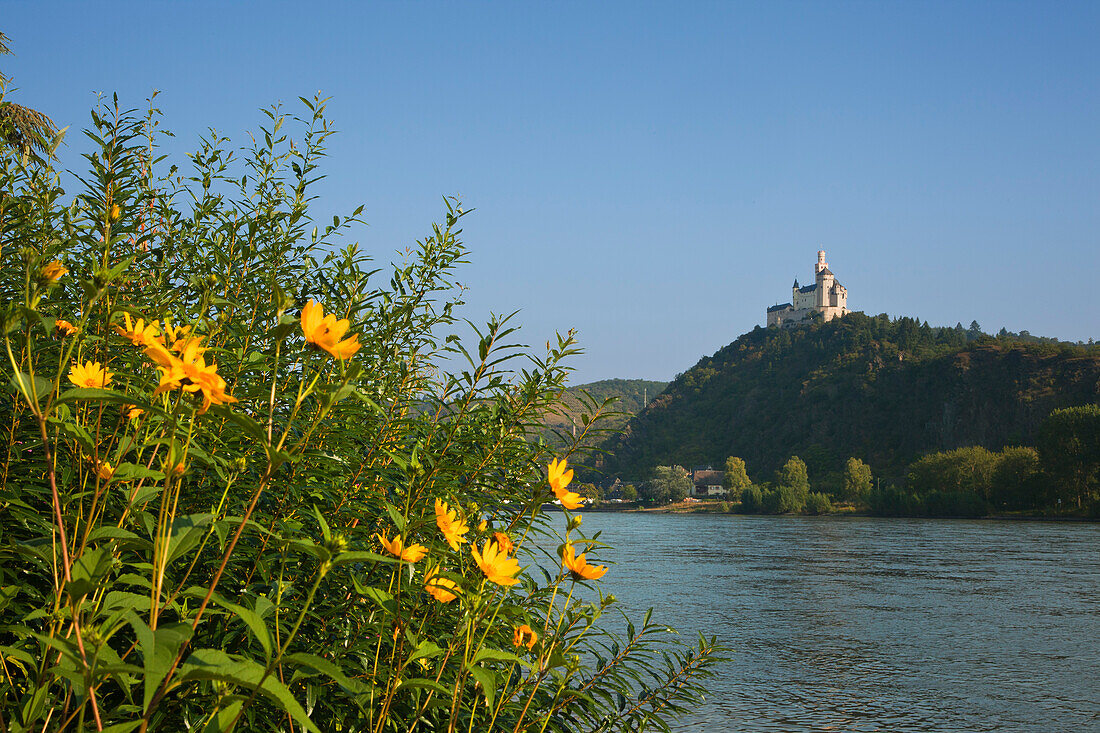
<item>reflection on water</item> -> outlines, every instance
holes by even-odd
[[[691,637],[698,631],[716,635],[734,651],[712,686],[707,702],[676,729],[688,731],[1100,731],[1100,526],[1091,524],[938,520],[654,515],[588,513],[584,525],[587,535],[603,529],[602,539],[615,547],[601,552],[601,560],[615,562],[605,584],[635,616],[654,605],[655,617]]]

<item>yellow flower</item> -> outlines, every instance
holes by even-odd
[[[476,545],[471,547],[472,554],[479,567],[486,576],[489,581],[498,585],[507,586],[516,585],[519,581],[514,576],[519,573],[520,567],[517,560],[509,557],[501,551],[495,541],[487,541],[479,554]]]
[[[181,357],[174,356],[160,343],[155,343],[145,348],[145,353],[158,364],[162,372],[161,380],[153,395],[177,389],[192,393],[202,391],[203,403],[198,414],[204,414],[212,404],[224,404],[236,402],[236,398],[225,393],[226,382],[217,373],[217,364],[213,363],[207,366],[203,356],[204,351],[197,340],[188,340],[184,346]]]
[[[73,365],[68,376],[69,381],[78,387],[103,388],[110,384],[113,374],[102,367],[99,362],[87,362],[82,365]]]
[[[115,470],[109,462],[104,461],[97,464],[97,474],[100,479],[104,481],[109,481],[112,477]]]
[[[69,322],[62,319],[57,319],[55,322],[55,329],[63,336],[70,336],[76,334],[79,329]]]
[[[447,578],[438,575],[438,568],[432,568],[425,575],[425,579],[424,586],[427,593],[440,602],[445,603],[452,601],[457,597],[456,593],[459,589],[458,584]]]
[[[128,406],[124,405],[122,409],[126,410],[128,419],[132,421],[138,419],[143,413],[144,415],[144,410],[135,406]]]
[[[131,320],[130,313],[124,312],[125,328],[114,324],[115,331],[122,336],[130,340],[133,345],[138,346],[150,347],[157,343],[160,330],[158,321],[153,321],[146,325],[143,319],[139,318],[135,325]]]
[[[323,308],[311,299],[302,309],[301,318],[301,323],[306,341],[342,360],[350,358],[360,347],[357,333],[346,340],[340,341],[349,328],[349,321],[345,319],[337,320],[334,314],[324,315]]]
[[[462,536],[470,530],[468,526],[459,516],[457,511],[449,508],[447,504],[436,498],[435,503],[435,510],[437,526],[444,536],[450,547],[454,550],[459,550],[459,545],[468,541]]]
[[[507,555],[511,554],[514,548],[513,543],[508,535],[502,532],[494,532],[494,539],[502,552]]]
[[[537,642],[538,636],[526,623],[514,629],[513,645],[518,648],[526,646],[528,650],[532,649]]]
[[[164,327],[164,339],[160,340],[162,346],[178,353],[182,353],[189,344],[194,343],[201,343],[201,336],[192,333],[192,327],[187,325],[179,326],[173,326],[166,320]],[[199,354],[206,350],[199,347]]]
[[[60,261],[55,260],[42,267],[41,272],[42,276],[51,284],[55,283],[63,276],[69,272]]]
[[[479,523],[477,527],[478,532],[482,532],[486,531],[488,525],[487,520],[482,519]]]
[[[420,560],[427,554],[427,548],[418,544],[413,544],[405,547],[400,536],[396,536],[391,542],[384,534],[374,534],[388,552],[406,562],[414,563]]]
[[[119,217],[121,212],[119,204],[113,204],[110,210],[109,215],[109,219],[112,221],[117,220]]]
[[[575,551],[571,543],[566,543],[563,548],[562,555],[562,559],[563,567],[569,570],[574,580],[581,580],[585,579],[596,580],[602,577],[607,571],[608,567],[590,565],[586,562],[585,554],[581,554],[579,557],[575,555]]]
[[[562,459],[552,461],[548,466],[548,481],[557,498],[565,509],[576,510],[583,505],[584,499],[577,493],[568,491],[566,487],[570,484],[574,473],[572,469],[566,470],[566,461]]]

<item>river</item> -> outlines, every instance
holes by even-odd
[[[652,605],[655,619],[676,627],[690,639],[700,630],[732,648],[704,704],[673,728],[677,731],[1034,731],[1038,733],[1100,731],[1100,524],[861,518],[587,513],[582,527],[590,537],[597,529],[614,548],[600,552],[600,560],[614,563],[602,583],[635,618]]]

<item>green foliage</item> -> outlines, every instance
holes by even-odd
[[[833,511],[833,505],[828,495],[818,492],[810,492],[807,497],[804,509],[807,514],[814,515],[826,514]]]
[[[543,470],[551,455],[532,435],[561,396],[575,342],[559,335],[541,355],[520,349],[510,318],[493,318],[465,339],[458,336],[456,268],[465,261],[459,205],[446,201],[442,221],[393,265],[377,267],[348,237],[360,223],[361,207],[348,216],[320,216],[311,191],[331,128],[315,98],[299,120],[273,108],[243,151],[211,133],[183,167],[167,169],[157,145],[155,109],[142,117],[113,105],[95,111],[88,137],[94,147],[71,202],[63,202],[58,173],[0,148],[0,326],[4,340],[0,504],[0,728],[10,731],[353,730],[631,730],[660,727],[698,700],[714,659],[714,640],[682,645],[648,617],[621,637],[601,621],[614,599],[593,591],[582,602],[555,546],[570,544],[594,563],[602,545],[572,521],[540,512],[552,495]]]
[[[980,447],[967,447],[950,451],[931,454],[920,459],[910,466],[907,484],[911,490],[921,494],[939,491],[970,493],[987,500],[991,496],[995,469],[999,459],[998,455]]]
[[[1045,488],[1039,453],[1036,449],[1028,447],[1010,447],[1003,450],[993,473],[990,501],[995,509],[1012,511],[1037,509],[1047,504],[1049,497]]]
[[[675,465],[673,466],[659,466],[655,468],[650,479],[643,484],[640,493],[642,500],[654,504],[664,504],[681,500],[687,496],[691,490],[692,484],[691,475],[681,466]]]
[[[1040,427],[1038,445],[1043,467],[1052,481],[1053,499],[1080,507],[1100,497],[1100,405],[1091,404],[1053,411]]]
[[[544,428],[538,432],[552,447],[565,447],[590,449],[623,427],[631,417],[642,410],[647,400],[655,397],[667,387],[667,382],[644,380],[609,379],[566,388],[559,401],[543,418]]]
[[[792,456],[776,473],[776,486],[785,496],[789,495],[789,499],[785,498],[781,501],[781,506],[791,506],[781,511],[800,511],[805,504],[810,490],[807,467],[805,463],[797,456]]]
[[[723,480],[723,486],[729,494],[739,493],[744,489],[752,484],[748,477],[744,460],[738,457],[731,456],[726,459]]]
[[[624,501],[631,502],[637,501],[638,497],[638,492],[633,484],[625,484],[622,488],[621,493],[621,497]]]
[[[763,476],[775,472],[792,453],[805,459],[814,485],[823,488],[834,474],[839,492],[847,457],[858,454],[883,480],[903,483],[908,465],[929,452],[968,446],[999,450],[1006,446],[1034,444],[1040,422],[1053,409],[1096,402],[1100,396],[1100,346],[1072,345],[1020,334],[996,338],[955,328],[932,328],[914,319],[852,313],[840,319],[788,329],[756,329],[701,360],[678,378],[619,434],[602,445],[608,452],[603,470],[624,480],[645,477],[655,465],[717,465],[736,454]]]
[[[846,463],[842,481],[842,496],[849,501],[861,503],[865,502],[872,489],[872,472],[870,467],[860,459],[851,456]]]
[[[787,485],[779,485],[773,488],[764,491],[761,502],[761,512],[769,514],[781,514],[801,512],[805,505],[808,494],[808,490],[805,494],[796,487]]]
[[[758,513],[763,510],[763,493],[760,487],[752,485],[742,489],[740,496],[741,505],[740,503],[739,512],[748,514]]]

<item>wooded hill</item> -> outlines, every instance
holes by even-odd
[[[828,323],[819,322],[791,329],[754,329],[681,375],[619,434],[601,444],[607,454],[595,462],[605,474],[629,480],[644,479],[656,465],[712,465],[719,469],[729,455],[743,457],[753,480],[766,480],[793,454],[806,461],[814,487],[838,484],[845,460],[852,455],[871,464],[877,477],[900,479],[907,464],[929,452],[976,445],[995,450],[1012,445],[1032,445],[1040,422],[1055,408],[1098,402],[1100,395],[1100,347],[1076,345],[1003,332],[996,337],[982,334],[978,327],[934,328],[911,318],[870,317],[857,312]]]
[[[615,400],[608,407],[608,418],[598,421],[598,429],[580,443],[589,447],[607,438],[611,432],[622,429],[630,418],[643,409],[645,399],[652,400],[668,386],[668,382],[633,379],[609,379],[570,387],[564,393],[562,403],[554,412],[545,417],[543,434],[550,445],[569,444],[570,440],[560,440],[558,436],[571,436],[575,424],[577,435],[581,434],[585,428],[584,416],[591,416],[608,399]]]

